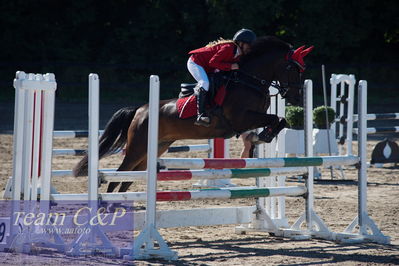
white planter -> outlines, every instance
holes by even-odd
[[[304,130],[286,129],[284,129],[280,134],[284,135],[285,145],[285,153],[290,154],[295,154],[297,155],[304,154]]]
[[[337,142],[335,138],[335,135],[332,129],[329,130],[325,129],[313,129],[313,138],[314,142],[313,145],[314,153],[317,154],[328,154],[331,152],[332,156],[338,154],[338,147]],[[331,150],[329,152],[328,138],[330,141],[330,148]],[[329,139],[328,136],[328,132],[329,134]]]

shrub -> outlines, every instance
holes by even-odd
[[[327,106],[319,106],[313,110],[313,121],[317,128],[322,129],[327,129],[326,120],[326,108],[327,110],[329,124],[329,128],[335,119],[335,112],[331,107]]]
[[[304,110],[302,107],[296,106],[288,106],[287,108],[286,106],[285,117],[290,128],[295,129],[303,129],[304,127]]]

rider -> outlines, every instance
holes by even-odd
[[[250,51],[252,43],[256,40],[256,36],[254,32],[248,29],[242,29],[235,33],[233,40],[228,40],[220,39],[210,43],[206,46],[189,52],[190,56],[187,63],[188,70],[197,81],[198,83],[196,87],[197,99],[197,119],[195,123],[196,125],[209,126],[211,121],[205,110],[206,93],[209,91],[209,84],[208,73],[212,73],[220,71],[230,71],[239,69],[239,65],[237,63],[241,55],[246,54]]]

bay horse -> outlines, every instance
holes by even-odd
[[[218,116],[211,113],[211,125],[207,127],[193,125],[197,116],[186,119],[180,119],[177,111],[176,104],[177,99],[161,100],[159,114],[159,132],[158,149],[159,155],[163,154],[174,141],[185,139],[229,138],[249,130],[262,127],[266,129],[258,135],[259,141],[270,142],[285,126],[285,119],[280,119],[275,115],[265,114],[270,104],[269,85],[278,88],[280,95],[293,105],[298,105],[301,100],[301,93],[303,85],[301,81],[301,74],[305,68],[303,57],[312,50],[313,46],[305,50],[303,46],[293,51],[291,45],[275,37],[265,36],[257,39],[249,53],[241,58],[238,71],[227,72],[224,76],[224,83],[226,91],[225,97]],[[99,158],[109,155],[126,145],[126,154],[117,171],[137,171],[146,169],[148,117],[149,113],[149,106],[147,104],[137,108],[128,107],[118,110],[108,122],[99,141]],[[88,157],[86,154],[73,170],[75,176],[87,175]],[[118,192],[126,192],[133,182],[122,182]],[[110,182],[106,192],[113,192],[120,182]]]

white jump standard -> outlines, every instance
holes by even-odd
[[[354,108],[355,99],[354,97],[356,80],[354,75],[332,74],[330,81],[331,85],[331,106],[334,110],[337,117],[331,127],[334,131],[335,127],[339,126],[339,134],[337,139],[339,146],[339,154],[343,155],[343,145],[346,145],[347,150],[347,154],[352,155],[352,144],[353,134],[359,135],[360,128],[353,128],[353,123],[359,121],[359,114],[354,114]],[[365,118],[366,121],[387,120],[392,120],[392,126],[386,127],[366,127],[367,134],[393,134],[399,132],[399,127],[397,121],[399,118],[399,113],[378,113],[374,114],[367,114]],[[358,98],[357,105],[364,104],[367,110],[367,102],[361,102]],[[363,80],[363,89],[367,91],[367,82]],[[344,135],[344,129],[346,126],[346,132]],[[340,86],[338,91],[338,85]]]
[[[150,76],[150,92],[147,171],[132,172],[128,171],[100,170],[98,158],[98,119],[99,107],[98,103],[89,103],[89,163],[88,194],[50,194],[52,142],[45,144],[45,152],[48,162],[45,168],[47,176],[41,176],[42,190],[40,199],[51,199],[55,201],[67,199],[75,199],[85,202],[89,201],[93,210],[97,209],[97,201],[102,200],[134,200],[147,202],[146,212],[134,212],[135,224],[129,226],[142,230],[139,235],[132,243],[132,247],[127,249],[116,249],[100,228],[94,228],[92,235],[77,238],[70,247],[59,240],[60,251],[65,251],[72,255],[92,254],[99,250],[108,250],[111,255],[126,255],[125,259],[138,259],[161,258],[169,260],[177,259],[177,253],[171,250],[158,232],[156,228],[228,224],[243,224],[237,231],[260,231],[271,232],[278,236],[284,236],[299,239],[314,237],[344,241],[372,241],[382,243],[389,243],[389,238],[383,235],[368,214],[367,209],[366,120],[366,106],[359,104],[359,155],[313,157],[311,128],[312,84],[311,80],[305,80],[305,132],[306,158],[236,159],[203,159],[157,158],[158,149],[159,77]],[[325,166],[344,165],[355,165],[359,168],[358,205],[358,215],[342,234],[332,233],[314,211],[313,166]],[[306,198],[306,205],[303,213],[290,228],[285,228],[276,223],[261,204],[254,206],[178,210],[156,211],[156,201],[182,201],[199,199],[224,199],[273,197],[282,195],[301,196]],[[157,191],[157,181],[232,178],[249,178],[263,176],[296,173],[307,173],[305,186],[244,187],[182,191]],[[147,192],[98,193],[99,182],[130,181],[147,179]],[[14,168],[14,188],[13,193],[14,199],[20,199],[22,183],[26,183],[25,189],[29,197],[24,193],[25,198],[31,202],[37,202],[36,188],[30,191],[29,178]],[[99,80],[97,75],[90,74],[90,96],[98,94]],[[49,117],[51,121],[45,126],[47,133],[52,131],[54,95],[46,102],[50,105]],[[27,126],[15,126],[15,138],[31,140],[31,134],[26,138],[24,130]],[[366,100],[365,88],[366,82],[361,80],[359,88],[359,102],[363,104]],[[198,170],[158,170],[158,163],[165,168],[185,168]],[[18,141],[13,152],[22,150],[22,145]],[[31,154],[22,156],[17,152],[18,159],[31,158]],[[10,240],[19,236],[18,231],[13,230]],[[98,237],[101,241],[100,246],[92,240]],[[25,160],[26,165],[31,166],[30,160]],[[37,172],[37,165],[32,169]],[[32,143],[40,143],[34,139]],[[32,187],[36,187],[36,183],[32,183]],[[301,227],[306,222],[306,228]],[[358,225],[359,230],[355,231]]]

